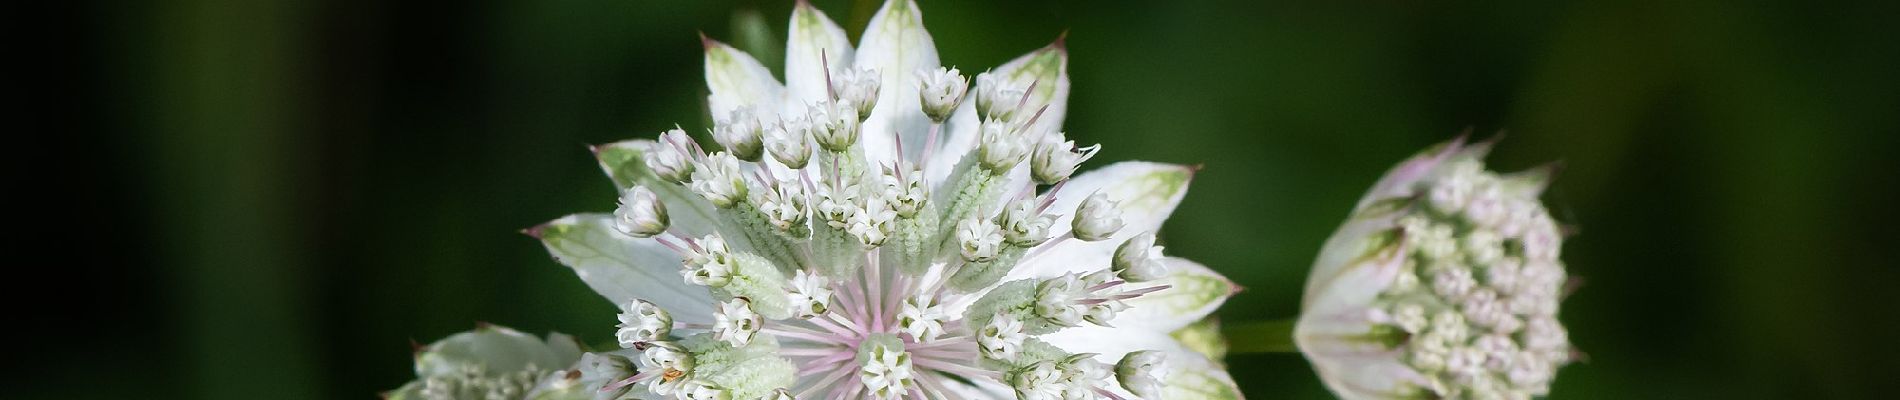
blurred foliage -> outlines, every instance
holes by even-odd
[[[1896,392],[1900,269],[1893,256],[1900,124],[1900,31],[1893,2],[1607,1],[1498,2],[1304,1],[1139,2],[986,0],[922,2],[944,61],[974,72],[1045,44],[1067,31],[1075,85],[1067,132],[1108,149],[1093,166],[1131,158],[1206,165],[1163,235],[1170,253],[1200,260],[1249,288],[1219,313],[1228,323],[1292,318],[1311,257],[1358,197],[1391,163],[1463,129],[1510,132],[1491,160],[1498,169],[1519,169],[1558,159],[1565,167],[1546,202],[1580,232],[1565,248],[1570,270],[1588,283],[1567,302],[1564,318],[1588,360],[1560,372],[1554,398],[1875,398]],[[792,1],[548,0],[544,1],[178,0],[81,4],[73,107],[81,134],[57,137],[86,156],[62,184],[78,223],[58,225],[42,239],[73,256],[68,304],[30,314],[17,329],[46,332],[74,345],[29,347],[26,375],[9,377],[8,398],[365,398],[410,379],[409,347],[492,320],[532,332],[563,331],[593,343],[608,341],[613,310],[517,230],[572,212],[609,210],[615,197],[582,145],[651,135],[677,123],[691,130],[707,127],[697,31],[776,56]],[[1228,358],[1246,393],[1256,398],[1327,398],[1303,359],[1291,354],[1236,354]],[[856,34],[875,3],[813,0]],[[765,21],[769,29],[747,29],[737,21]]]

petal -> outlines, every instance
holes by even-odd
[[[1053,276],[1068,272],[1090,272],[1109,267],[1108,261],[1114,249],[1127,239],[1140,233],[1158,230],[1186,193],[1195,168],[1181,165],[1138,161],[1128,161],[1083,173],[1064,184],[1048,211],[1063,214],[1050,228],[1051,236],[1060,236],[1069,232],[1073,218],[1072,214],[1081,201],[1099,191],[1118,203],[1125,226],[1109,239],[1095,242],[1066,239],[1033,258],[1025,260],[1007,279]]]
[[[1066,101],[1070,91],[1068,68],[1069,58],[1063,38],[1058,38],[1054,43],[1021,56],[999,67],[991,73],[1007,80],[1013,87],[1028,88],[1033,84],[1033,88],[1021,110],[1025,112],[1032,112],[1046,105],[1046,109],[1038,119],[1034,127],[1046,134],[1060,131],[1066,114]]]
[[[1164,382],[1163,399],[1243,399],[1234,382],[1223,366],[1186,347],[1165,333],[1133,329],[1092,326],[1081,326],[1041,336],[1042,340],[1073,353],[1096,353],[1095,360],[1113,365],[1129,352],[1141,350],[1163,351],[1167,355],[1168,375]]]
[[[1066,351],[1073,353],[1097,353],[1096,359],[1103,362],[1113,364],[1129,352],[1145,350],[1164,351],[1171,359],[1180,355],[1192,355],[1200,358],[1199,353],[1192,351],[1166,333],[1140,329],[1085,325],[1065,329],[1040,336],[1041,339]]]
[[[968,383],[957,379],[937,379],[936,381],[944,386],[944,390],[953,394],[952,398],[976,399],[1003,399],[1014,398],[1015,394],[1010,387],[991,379],[981,378],[969,379]]]
[[[1130,288],[1146,287],[1165,284],[1170,288],[1125,301],[1131,307],[1117,314],[1110,324],[1119,327],[1169,333],[1200,320],[1214,311],[1241,288],[1220,274],[1194,262],[1182,258],[1169,257],[1165,261],[1170,269],[1169,276],[1153,281],[1128,284]]]
[[[505,327],[484,324],[474,330],[455,334],[427,346],[417,353],[415,363],[416,375],[421,378],[458,373],[466,366],[480,365],[490,372],[501,373],[520,371],[531,365],[546,369],[565,367],[578,359],[580,353],[577,344],[571,336],[560,334],[551,334],[546,340]]]
[[[804,1],[798,1],[794,10],[789,24],[788,41],[786,52],[786,112],[798,112],[808,103],[827,99],[829,91],[827,87],[828,72],[835,73],[851,66],[854,59],[854,51],[845,31],[841,28],[822,11]],[[828,63],[830,71],[822,71]]]
[[[648,150],[658,145],[656,141],[647,139],[636,139],[595,146],[592,148],[599,164],[613,182],[618,190],[624,190],[635,184],[644,185],[658,196],[667,209],[673,228],[695,237],[711,233],[717,225],[716,213],[712,205],[680,184],[662,181],[655,176],[644,161]]]
[[[1170,333],[1171,336],[1188,348],[1210,359],[1221,360],[1228,353],[1230,346],[1220,329],[1220,324],[1217,317],[1208,317]]]
[[[921,111],[915,70],[940,67],[937,51],[928,32],[924,28],[920,10],[914,0],[888,0],[868,24],[853,68],[877,70],[881,76],[879,100],[870,117],[864,124],[861,138],[869,161],[881,163],[895,159],[895,139],[902,135],[909,152],[919,151],[931,121]]]
[[[777,109],[782,98],[784,89],[767,68],[751,56],[724,43],[709,39],[702,39],[705,49],[705,72],[707,85],[711,93],[708,98],[712,120],[723,120],[735,109],[746,106],[754,106],[765,109]]]
[[[1182,354],[1170,353],[1168,361],[1171,367],[1163,387],[1161,396],[1163,400],[1204,400],[1227,399],[1244,399],[1244,395],[1239,390],[1233,378],[1223,366],[1213,360],[1202,357],[1197,353]]]
[[[1406,246],[1400,244],[1378,245],[1370,250],[1355,252],[1360,255],[1340,264],[1339,268],[1324,268],[1316,265],[1313,276],[1309,278],[1301,313],[1329,314],[1357,308],[1370,303],[1387,288],[1403,269],[1407,254]],[[1327,253],[1337,253],[1331,241],[1322,254],[1322,259],[1328,258]],[[1322,270],[1336,270],[1339,272],[1322,274]],[[1356,248],[1363,245],[1341,244]]]
[[[530,234],[542,240],[556,260],[570,267],[590,287],[615,304],[625,304],[635,299],[647,300],[669,311],[678,322],[708,323],[713,310],[713,298],[707,290],[685,284],[678,273],[682,260],[677,254],[651,239],[633,239],[611,230],[612,215],[602,214],[577,214],[558,219],[529,230]]]

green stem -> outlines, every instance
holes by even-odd
[[[1222,329],[1224,336],[1228,339],[1231,352],[1236,354],[1253,353],[1295,353],[1300,352],[1293,340],[1293,333],[1298,319],[1287,319],[1283,320],[1253,322],[1228,326]]]

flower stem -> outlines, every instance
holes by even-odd
[[[1300,352],[1293,340],[1293,334],[1297,319],[1252,322],[1227,326],[1222,330],[1230,345],[1230,352],[1235,354],[1258,353],[1295,353]]]

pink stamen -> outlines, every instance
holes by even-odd
[[[839,368],[816,383],[812,386],[798,393],[796,398],[807,398],[834,382],[853,371],[852,369],[846,368]],[[816,372],[815,370],[809,372]]]

